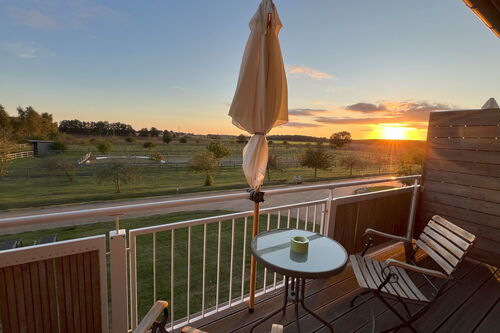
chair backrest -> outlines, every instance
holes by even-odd
[[[448,275],[451,275],[474,242],[475,236],[438,215],[434,215],[425,228],[417,241],[417,246],[427,253]]]
[[[18,332],[108,332],[108,327],[106,257],[105,235],[54,243],[14,249],[0,252],[0,315],[3,333]]]

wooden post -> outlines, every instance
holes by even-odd
[[[249,312],[253,313],[254,309],[255,294],[256,278],[256,262],[254,257],[252,254],[251,259],[250,275],[249,306]],[[252,227],[252,239],[256,237],[259,228],[259,218],[260,202],[254,202],[254,215]]]

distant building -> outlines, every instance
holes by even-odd
[[[53,148],[54,141],[40,140],[27,140],[32,146],[32,151],[33,149],[34,156],[38,156],[50,154],[56,152]]]

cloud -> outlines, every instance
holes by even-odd
[[[298,108],[296,109],[289,109],[288,112],[289,115],[298,116],[314,116],[323,113],[328,111],[325,109],[312,109],[306,108],[302,109]]]
[[[49,17],[36,10],[27,10],[11,7],[9,11],[10,16],[19,24],[39,29],[53,29],[58,26],[56,22]]]
[[[320,71],[310,67],[295,65],[287,65],[286,68],[287,73],[291,76],[305,77],[309,77],[316,80],[324,80],[331,79],[334,77],[333,76],[327,73],[323,72]]]
[[[281,126],[283,126],[297,128],[310,128],[321,127],[321,125],[319,124],[310,123],[298,122],[289,122],[287,123]]]
[[[8,8],[9,15],[16,23],[38,29],[51,29],[68,27],[78,29],[85,28],[88,21],[101,19],[114,22],[119,21],[123,21],[124,15],[104,5],[92,0],[53,0],[51,1],[28,1],[27,7],[30,9],[12,6]]]
[[[47,48],[39,44],[32,42],[4,42],[2,45],[3,49],[4,49],[18,57],[27,59],[32,58],[36,58],[49,56],[53,56],[55,54]]]
[[[394,118],[388,118],[390,117],[385,118],[377,117],[359,118],[347,117],[317,117],[314,121],[325,124],[367,124],[384,123],[382,122],[389,123],[395,123]]]
[[[386,110],[386,108],[383,104],[375,105],[377,104],[365,103],[360,102],[355,104],[351,105],[345,107],[346,110],[355,111],[366,113],[377,112]]]

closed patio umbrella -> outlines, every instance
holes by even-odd
[[[272,128],[288,122],[288,98],[286,77],[278,35],[282,25],[275,6],[272,0],[262,0],[257,11],[251,20],[249,25],[251,30],[244,53],[236,91],[229,111],[233,124],[252,135],[243,152],[243,169],[247,180],[252,189],[250,199],[254,201],[253,237],[258,232],[259,203],[263,201],[263,194],[260,190],[265,177],[268,158],[268,148],[266,135]],[[252,256],[250,279],[250,310],[252,310],[255,290],[255,262]]]

